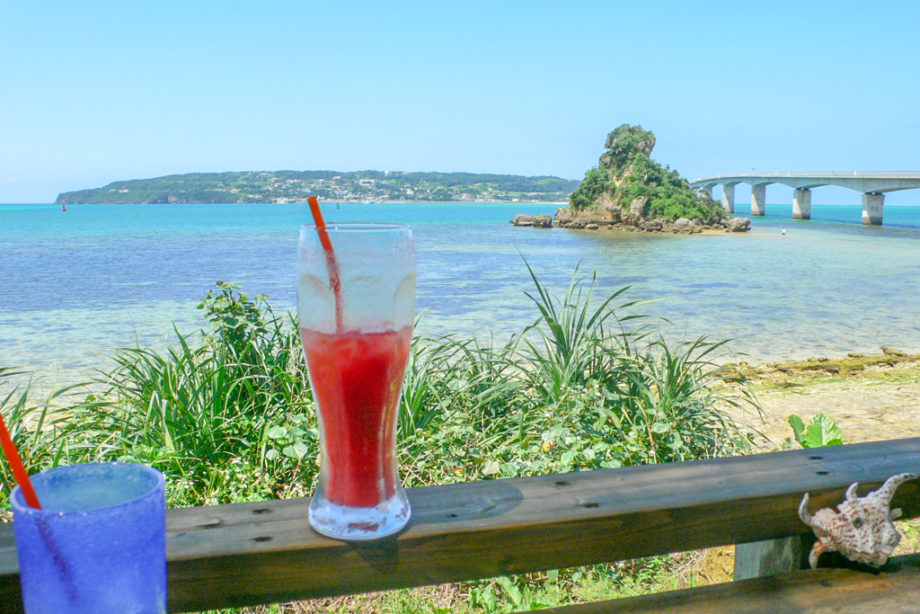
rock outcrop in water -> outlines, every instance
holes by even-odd
[[[553,217],[547,214],[532,215],[526,214],[516,214],[512,220],[512,224],[516,226],[530,226],[538,228],[551,228],[553,225]]]
[[[598,166],[588,171],[584,179],[571,196],[569,206],[556,211],[553,225],[564,228],[587,229],[609,228],[634,231],[658,232],[695,233],[708,229],[723,229],[727,232],[744,232],[750,229],[750,219],[744,218],[732,219],[730,214],[707,194],[697,192],[676,171],[652,161],[650,157],[656,142],[654,134],[637,126],[624,124],[608,134]],[[511,222],[518,225],[535,225],[517,217]]]

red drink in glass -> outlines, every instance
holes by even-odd
[[[321,454],[320,471],[310,507],[310,522],[314,529],[327,536],[345,540],[374,539],[395,533],[407,524],[412,510],[399,480],[395,456],[396,427],[402,381],[409,352],[414,314],[416,267],[411,232],[406,226],[375,224],[329,224],[322,228],[306,226],[301,229],[298,260],[298,312],[302,340],[319,419]]]
[[[411,339],[411,328],[405,327],[398,331],[333,334],[320,333],[301,328],[301,337],[310,368],[310,376],[315,400],[322,409],[321,426],[325,443],[323,463],[328,466],[325,495],[331,503],[348,506],[367,507],[392,497],[396,491],[396,484],[392,477],[395,469],[395,428],[401,386]]]

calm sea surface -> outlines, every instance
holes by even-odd
[[[725,358],[763,360],[877,351],[883,345],[920,353],[920,207],[885,207],[883,227],[862,226],[860,206],[813,206],[812,221],[791,220],[791,205],[767,205],[768,216],[753,218],[753,232],[742,235],[683,236],[513,228],[508,222],[514,213],[553,213],[555,204],[332,204],[324,206],[328,221],[385,221],[411,224],[417,244],[419,276],[417,304],[425,331],[501,337],[530,325],[538,313],[524,292],[532,289],[524,257],[547,285],[563,290],[579,264],[584,275],[597,271],[600,294],[631,285],[623,300],[661,298],[638,309],[669,320],[660,325],[670,339],[734,339]],[[170,340],[173,323],[183,332],[197,331],[204,322],[195,304],[219,280],[239,282],[249,293],[265,293],[278,313],[295,307],[295,255],[299,225],[309,222],[307,205],[232,205],[71,205],[65,214],[55,205],[0,205],[0,366],[22,366],[60,383],[90,375],[111,349],[136,344],[162,346]],[[750,213],[739,205],[736,216]]]

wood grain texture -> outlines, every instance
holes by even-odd
[[[813,535],[807,534],[770,540],[737,544],[735,548],[735,554],[733,580],[740,580],[771,575],[808,568],[808,555],[816,539]]]
[[[878,486],[890,475],[907,471],[920,472],[920,438],[909,439],[712,460],[413,489],[408,492],[414,513],[407,530],[397,537],[367,544],[337,542],[320,536],[307,526],[307,500],[290,500],[170,510],[167,515],[170,611],[187,611],[432,584],[623,559],[726,544],[749,542],[808,533],[796,514],[803,492],[811,492],[812,510],[838,504],[850,482],[860,481],[860,495]],[[0,612],[19,593],[9,585],[16,569],[8,527],[0,527],[0,592]],[[894,504],[902,507],[906,518],[920,515],[920,489],[915,481],[899,488]]]
[[[920,555],[893,558],[878,574],[867,570],[839,569],[820,569],[812,571],[798,571],[779,575],[643,596],[540,610],[547,614],[641,614],[645,613],[694,614],[728,613],[737,614],[838,614],[842,612],[867,612],[916,614],[920,609]]]

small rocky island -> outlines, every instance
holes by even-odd
[[[593,230],[604,228],[624,231],[694,233],[701,233],[705,230],[723,230],[727,232],[745,232],[750,230],[750,218],[735,218],[707,194],[693,189],[677,172],[650,159],[656,140],[652,132],[644,130],[639,126],[625,124],[608,134],[598,167],[592,168],[572,194],[568,207],[558,209],[553,217],[546,215],[516,215],[512,221],[513,225],[546,228],[555,227]]]

